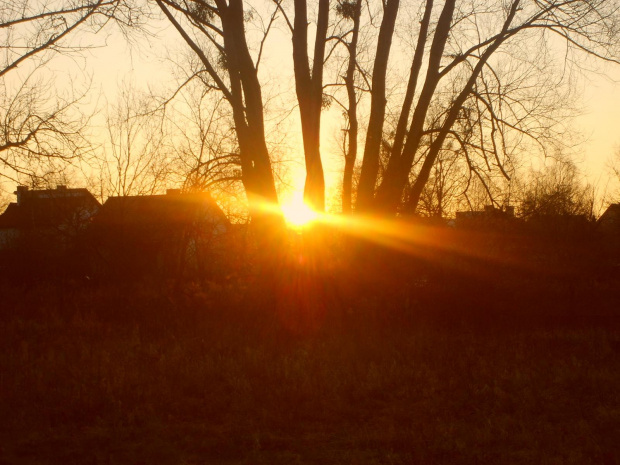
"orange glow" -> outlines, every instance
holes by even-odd
[[[281,208],[286,221],[294,227],[301,228],[317,220],[319,216],[317,212],[311,209],[303,200],[303,193],[298,191],[293,196],[289,202],[283,204]]]
[[[312,210],[303,200],[303,193],[297,190],[288,201],[284,201],[281,206],[265,202],[262,207],[264,211],[282,215],[290,226],[300,231],[310,224],[319,224],[328,229],[373,243],[408,255],[431,261],[436,260],[440,254],[447,254],[442,258],[467,257],[488,262],[500,261],[515,267],[528,267],[517,257],[509,255],[500,257],[472,245],[486,242],[494,234],[492,231],[458,230],[399,219],[387,219],[375,216],[349,215],[322,213]],[[460,266],[457,259],[452,265]]]

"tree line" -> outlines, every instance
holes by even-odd
[[[315,210],[325,211],[325,155],[320,148],[325,116],[333,105],[341,111],[341,145],[344,161],[340,203],[343,213],[374,214],[389,217],[412,214],[443,215],[459,205],[472,208],[481,203],[507,203],[520,191],[524,212],[533,204],[527,190],[549,197],[535,179],[552,179],[558,172],[519,177],[520,167],[534,152],[552,157],[570,150],[574,140],[567,121],[574,113],[571,84],[573,73],[594,62],[618,62],[618,5],[607,1],[543,0],[414,2],[343,0],[247,2],[240,0],[118,0],[35,2],[25,0],[0,6],[0,38],[5,49],[0,64],[2,111],[0,150],[3,177],[60,172],[67,161],[88,162],[91,183],[101,196],[153,192],[171,179],[190,188],[222,192],[222,197],[246,199],[252,221],[258,225],[280,220],[269,205],[278,205],[278,180],[287,164],[270,139],[265,121],[272,117],[265,93],[278,92],[262,75],[260,67],[275,45],[269,39],[276,29],[290,39],[289,55],[278,57],[291,68],[295,91],[281,96],[282,105],[299,121],[306,173],[304,198]],[[50,97],[35,70],[46,67],[56,54],[80,53],[86,46],[81,36],[114,27],[129,40],[155,21],[166,21],[189,54],[182,64],[183,78],[172,95],[139,99],[136,89],[121,89],[119,100],[106,115],[107,150],[95,150],[84,135],[90,120],[76,110],[87,89]],[[579,211],[591,201],[571,162],[561,161],[548,170],[571,172],[560,184],[583,190],[568,196],[580,204]],[[529,178],[528,189],[518,187]]]

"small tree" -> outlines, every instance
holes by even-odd
[[[574,163],[566,160],[558,160],[538,171],[533,171],[530,176],[530,180],[523,191],[520,210],[521,215],[524,219],[529,220],[544,217],[552,217],[578,215],[583,215],[589,219],[593,219],[594,190],[589,184],[584,183]]]
[[[82,41],[78,32],[99,31],[111,20],[122,28],[129,25],[136,26],[149,17],[147,10],[140,8],[136,4],[119,0],[87,0],[80,2],[35,2],[27,0],[4,1],[0,6],[0,121],[0,175],[15,181],[24,176],[35,177],[50,173],[54,175],[61,171],[65,162],[78,158],[90,148],[81,133],[88,120],[78,111],[77,104],[85,93],[73,89],[67,95],[55,92],[53,79],[45,68],[55,55],[74,54],[87,48],[90,44]]]
[[[128,85],[121,88],[117,103],[107,105],[105,118],[106,122],[106,137],[100,146],[95,148],[93,156],[89,160],[90,168],[95,171],[94,177],[91,176],[94,191],[98,193],[102,201],[109,196],[150,195],[162,192],[170,179],[171,172],[170,167],[171,161],[166,144],[170,142],[167,128],[163,123],[164,114],[159,108],[155,98]]]
[[[77,95],[73,94],[52,96],[48,89],[53,89],[53,80],[40,78],[34,70],[16,88],[9,86],[5,79],[0,79],[0,131],[0,175],[15,182],[21,177],[35,177],[50,174],[59,173],[67,162],[77,158],[89,151],[89,145],[82,134],[88,118],[79,112],[78,103],[84,93]]]

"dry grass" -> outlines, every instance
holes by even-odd
[[[289,332],[274,313],[256,309],[234,289],[215,286],[188,286],[182,298],[148,288],[125,290],[117,288],[63,289],[41,286],[29,290],[4,287],[0,327],[0,464],[290,464],[295,463],[338,464],[483,463],[620,464],[620,333],[617,325],[569,324],[478,325],[474,322],[443,324],[425,318],[383,319],[376,316],[377,302],[364,301],[327,315],[315,329],[304,334]]]

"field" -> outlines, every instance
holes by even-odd
[[[616,286],[607,284],[605,293],[586,284],[567,297],[565,292],[552,287],[507,299],[466,297],[457,291],[433,290],[429,283],[411,292],[415,299],[397,308],[388,294],[330,301],[312,318],[298,314],[309,309],[290,298],[274,310],[251,291],[240,292],[237,285],[187,283],[182,286],[79,285],[68,283],[3,286],[0,319],[0,463],[5,464],[339,464],[483,463],[620,464],[620,324]]]

